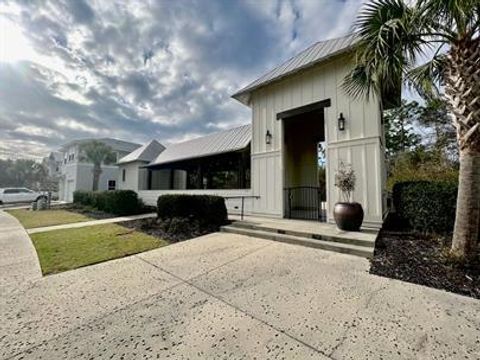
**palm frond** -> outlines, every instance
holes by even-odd
[[[378,95],[395,92],[401,84],[404,72],[415,64],[418,55],[423,53],[426,42],[422,37],[417,35],[418,29],[421,25],[416,9],[407,5],[403,0],[374,0],[364,5],[355,22],[354,29],[358,32],[359,40],[356,59],[356,65],[354,69],[344,80],[343,87],[348,94],[355,97],[363,95],[369,95],[372,90]]]
[[[443,36],[452,42],[466,36],[471,36],[480,30],[480,21],[479,16],[480,6],[478,0],[418,0],[418,7],[422,9],[425,19],[429,21],[435,21],[437,25],[435,27],[432,23],[431,30],[436,30],[440,29]]]
[[[440,95],[440,90],[439,88],[442,84],[444,80],[444,73],[447,59],[445,54],[439,54],[434,56],[431,60],[422,65],[412,69],[405,74],[405,82],[409,87],[414,89],[422,96],[429,99],[435,98]]]

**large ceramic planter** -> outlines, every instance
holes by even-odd
[[[364,215],[363,209],[360,204],[355,202],[351,203],[341,202],[335,203],[334,212],[334,218],[338,228],[342,230],[349,231],[359,231],[363,221]]]

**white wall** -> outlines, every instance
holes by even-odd
[[[284,163],[282,149],[283,136],[282,129],[282,120],[276,120],[277,113],[327,99],[331,99],[331,106],[325,109],[325,130],[327,162],[327,196],[328,220],[333,221],[332,213],[334,204],[339,199],[337,190],[333,185],[335,172],[340,162],[352,163],[357,175],[357,188],[354,194],[354,200],[361,203],[365,212],[365,225],[381,226],[383,212],[384,166],[384,151],[381,143],[382,131],[380,105],[376,99],[364,100],[355,100],[347,96],[340,87],[344,77],[351,66],[344,57],[337,59],[258,90],[252,94],[251,100],[253,133],[252,144],[252,193],[261,197],[253,202],[253,213],[278,216],[283,216]],[[337,130],[337,120],[341,111],[346,119],[346,131]],[[268,129],[273,136],[271,145],[265,143],[265,134]]]
[[[85,163],[77,163],[76,166],[77,173],[76,178],[75,190],[92,190],[93,180],[93,165]],[[99,179],[98,191],[108,190],[108,180],[116,180],[116,187],[118,190],[119,171],[117,166],[111,165],[102,165],[102,172]]]
[[[229,196],[248,196],[252,195],[250,189],[240,189],[218,190],[204,190],[190,189],[188,190],[149,190],[137,191],[138,195],[146,205],[152,206],[156,206],[158,197],[165,194],[179,194],[202,195],[215,195],[225,197],[226,206],[229,214],[240,214],[241,210],[241,198],[228,199]],[[252,214],[253,198],[245,198],[244,203],[244,214]]]
[[[92,190],[93,180],[93,165],[85,163],[73,162],[72,163],[68,163],[62,167],[62,177],[60,180],[60,187],[64,190],[58,194],[61,201],[73,201],[73,192],[76,190]],[[107,165],[102,165],[102,172],[99,179],[99,190],[108,190],[108,181],[112,180],[116,181],[116,187],[118,190],[119,182],[119,171],[117,166]]]
[[[135,190],[139,189],[140,182],[140,171],[139,167],[145,164],[142,162],[130,162],[132,163],[119,164],[118,189],[127,190]],[[123,171],[125,171],[125,180],[123,180]]]

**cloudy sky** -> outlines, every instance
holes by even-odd
[[[235,91],[314,42],[347,33],[362,0],[197,0],[106,1],[102,0],[0,0],[0,157],[43,157],[61,144],[75,138],[88,137],[112,137],[141,143],[153,138],[167,144],[250,122],[250,110],[230,97]]]

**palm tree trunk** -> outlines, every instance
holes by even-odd
[[[93,191],[97,191],[99,186],[99,181],[102,170],[100,164],[94,164],[93,171],[93,180],[92,189]]]
[[[452,251],[457,255],[466,260],[475,257],[478,251],[480,224],[480,69],[477,64],[480,53],[480,39],[465,38],[452,45],[449,52],[449,58],[445,76],[446,81],[445,86],[446,93],[453,121],[456,128],[460,155],[460,163],[459,184],[454,232],[452,243]]]
[[[460,162],[459,183],[455,224],[454,233],[452,244],[452,251],[457,254],[466,259],[474,257],[477,252],[480,226],[480,153],[474,153],[462,152],[460,156]]]

